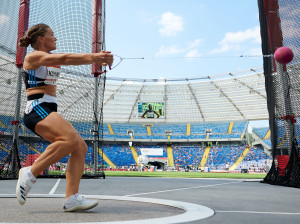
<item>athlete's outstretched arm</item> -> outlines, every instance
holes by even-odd
[[[55,54],[51,54],[41,51],[35,51],[37,52],[32,52],[26,56],[25,62],[30,67],[35,68],[42,66],[66,65],[80,65],[97,63],[102,65],[105,66],[109,64],[111,65],[113,62],[113,55],[108,51],[102,51],[98,53],[92,53],[88,54],[82,53],[77,53]]]

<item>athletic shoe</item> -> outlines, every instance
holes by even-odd
[[[16,195],[18,202],[22,205],[24,205],[26,201],[26,197],[31,188],[36,181],[37,180],[32,181],[27,173],[27,169],[31,167],[23,167],[25,168],[21,168],[19,172],[19,176],[16,188]]]
[[[74,194],[76,195],[73,195],[64,201],[64,205],[63,209],[65,212],[69,212],[83,210],[87,210],[95,207],[98,205],[98,201],[96,200],[88,200],[86,199],[82,196],[78,194]]]

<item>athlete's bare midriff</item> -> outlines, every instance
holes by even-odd
[[[26,95],[27,97],[31,95],[38,94],[45,94],[56,97],[56,85],[48,85],[44,86],[36,87],[32,88],[28,88],[26,91]]]

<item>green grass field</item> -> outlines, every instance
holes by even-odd
[[[158,177],[179,178],[226,178],[247,179],[262,179],[267,175],[265,174],[258,174],[238,173],[216,173],[196,172],[148,172],[128,171],[105,171],[105,175],[108,176],[130,177]]]
[[[259,174],[237,173],[219,173],[197,172],[150,172],[128,171],[105,171],[105,176],[110,177],[108,176],[129,177],[155,177],[176,178],[221,178],[248,179],[262,179],[267,175],[265,174]],[[49,171],[50,176],[51,175],[64,175],[64,171]]]

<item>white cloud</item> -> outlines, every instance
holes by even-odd
[[[173,13],[168,11],[168,12],[163,13],[159,22],[158,23],[161,27],[159,30],[160,33],[164,36],[175,36],[178,32],[183,31],[183,24],[184,26],[183,18],[174,14]]]
[[[244,31],[239,31],[235,33],[233,33],[229,32],[225,34],[225,38],[220,42],[228,43],[233,42],[233,43],[242,42],[249,40],[251,40],[257,43],[260,43],[260,28],[261,27],[257,26],[256,27],[248,29]]]
[[[204,39],[196,39],[192,41],[186,43],[185,46],[181,47],[177,45],[173,45],[169,46],[162,45],[159,50],[156,54],[156,56],[167,55],[177,54],[182,53],[186,53],[186,57],[197,57],[202,55],[199,52],[198,54],[198,49],[202,44],[204,41]]]
[[[224,38],[219,42],[220,47],[218,48],[213,49],[213,50],[209,52],[213,54],[216,53],[220,53],[225,52],[231,50],[238,50],[245,47],[245,43],[256,44],[262,43],[261,42],[260,32],[260,28],[261,27],[257,26],[256,27],[248,29],[244,31],[232,32],[228,32],[226,33]]]
[[[156,53],[156,56],[162,55],[166,55],[175,54],[181,53],[185,51],[184,49],[180,49],[179,47],[175,45],[169,46],[163,46],[165,45],[161,46],[158,53]]]
[[[249,55],[262,55],[262,49],[260,48],[252,48],[250,49],[244,54]]]
[[[8,22],[9,22],[9,17],[4,15],[0,15],[0,26]]]
[[[195,57],[199,57],[203,55],[199,53],[197,49],[195,49],[190,51],[184,56],[190,58]]]
[[[191,48],[195,48],[201,46],[204,41],[204,39],[196,39],[193,41],[188,43],[188,48],[190,49]]]

